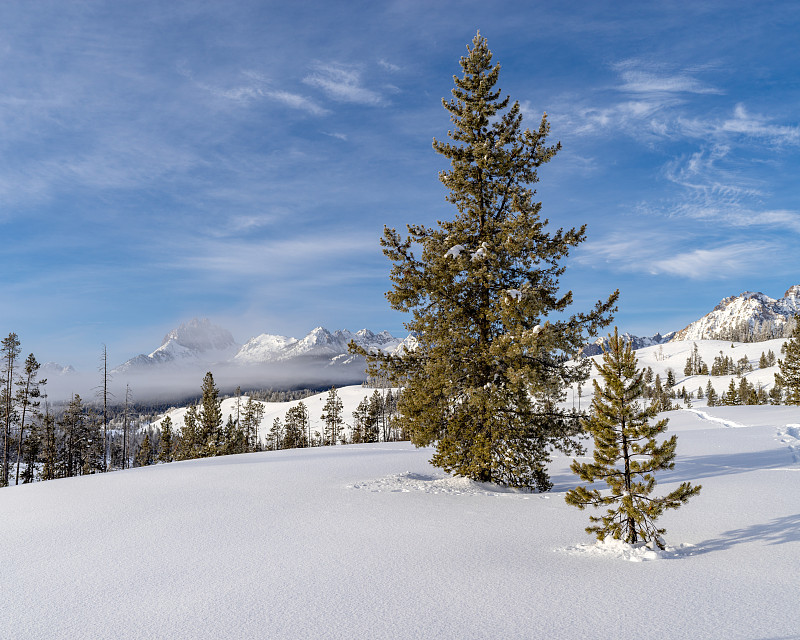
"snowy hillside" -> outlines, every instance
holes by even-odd
[[[304,399],[287,402],[262,402],[264,409],[263,417],[259,427],[259,436],[262,441],[267,441],[269,431],[276,417],[283,419],[288,410],[301,402],[305,404],[309,412],[309,421],[312,433],[317,432],[324,433],[323,422],[321,417],[323,408],[329,392],[322,392]],[[347,425],[344,430],[349,432],[349,427],[352,423],[352,413],[363,399],[373,394],[374,389],[364,387],[360,385],[350,385],[338,389],[337,394],[342,399],[344,420]],[[221,409],[223,422],[227,422],[228,416],[237,417],[237,401],[241,409],[247,401],[248,397],[243,395],[238,401],[234,398],[228,398],[222,401]],[[170,410],[156,419],[156,424],[165,417],[169,416],[172,422],[178,429],[184,425],[183,419],[188,407],[181,407]]]
[[[800,312],[800,285],[794,285],[787,290],[782,298],[774,299],[762,293],[754,292],[745,292],[737,296],[732,296],[724,299],[709,313],[677,333],[672,340],[728,339],[740,337],[735,334],[744,329],[758,336],[760,334],[766,337],[776,335],[775,331],[780,331],[792,317]]]
[[[399,443],[278,451],[183,462],[2,489],[0,513],[5,543],[0,549],[4,581],[0,636],[19,639],[150,638],[197,639],[288,638],[521,638],[573,639],[666,638],[740,639],[796,637],[799,626],[797,559],[800,552],[800,417],[796,408],[760,406],[669,412],[669,430],[679,436],[676,468],[659,476],[658,495],[686,480],[704,485],[699,497],[660,520],[667,529],[667,552],[657,553],[622,545],[595,546],[587,534],[588,514],[564,504],[564,492],[577,484],[568,467],[571,459],[557,455],[550,468],[556,487],[548,494],[528,494],[449,477],[426,463],[432,452]]]
[[[696,344],[701,358],[710,368],[716,356],[729,357],[736,361],[746,357],[753,369],[742,376],[757,389],[760,385],[767,392],[774,386],[774,376],[778,369],[777,365],[763,368],[758,367],[761,354],[771,351],[780,359],[781,347],[787,339],[776,339],[762,342],[734,343],[729,341],[715,340],[676,341],[637,350],[636,355],[639,368],[651,367],[654,373],[660,375],[662,382],[666,379],[668,370],[672,370],[676,380],[675,388],[679,390],[685,386],[688,392],[696,392],[701,386],[704,390],[710,381],[717,394],[724,393],[733,379],[738,385],[740,378],[733,375],[712,376],[708,375],[697,375],[687,376],[683,373],[686,363]],[[585,408],[591,397],[592,389],[591,380],[583,386],[581,406]],[[577,403],[577,392],[575,388],[569,393],[568,404]],[[596,368],[592,367],[591,379],[598,379]],[[692,400],[694,404],[702,406],[706,403],[702,400]],[[591,357],[596,361],[601,361],[602,355]]]

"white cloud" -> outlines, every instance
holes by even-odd
[[[612,270],[657,275],[666,274],[693,279],[717,279],[755,272],[763,268],[764,255],[778,250],[777,245],[764,241],[734,242],[686,250],[679,246],[684,240],[677,231],[668,230],[663,232],[650,231],[625,233],[616,232],[594,241],[587,242],[576,256],[577,261],[583,264],[597,267],[603,264]]]
[[[654,274],[662,273],[694,279],[719,279],[753,272],[763,267],[763,256],[776,248],[768,242],[744,242],[730,244],[708,249],[697,249],[654,261],[649,266],[650,272]]]
[[[354,103],[375,106],[384,104],[384,98],[377,92],[362,86],[360,70],[352,66],[336,63],[323,64],[319,63],[314,66],[314,72],[303,79],[306,84],[320,89],[331,98],[340,102]]]
[[[240,74],[248,80],[248,84],[226,88],[215,86],[195,80],[187,70],[181,69],[181,73],[192,80],[196,86],[218,97],[242,104],[247,104],[255,100],[264,99],[279,103],[291,108],[319,116],[329,113],[327,109],[319,105],[311,98],[281,89],[273,88],[269,80],[256,72],[250,71],[245,71]]]
[[[385,69],[392,72],[398,72],[402,70],[401,67],[388,61],[384,59],[380,59],[378,62],[379,65]]]
[[[800,127],[774,124],[769,118],[763,115],[750,113],[743,104],[739,103],[734,107],[732,116],[724,119],[705,119],[701,118],[687,119],[680,119],[678,123],[682,132],[686,135],[702,139],[733,140],[743,138],[760,140],[776,145],[795,145],[800,144]]]
[[[621,91],[654,96],[661,94],[689,93],[700,94],[722,94],[720,90],[706,85],[685,71],[670,74],[662,65],[650,63],[635,59],[630,59],[615,64],[614,69],[619,72],[623,83],[617,88]]]
[[[294,278],[299,273],[308,274],[308,268],[324,266],[324,270],[338,272],[348,264],[351,255],[380,254],[380,249],[374,235],[350,233],[338,235],[332,234],[316,236],[295,237],[259,242],[238,238],[212,238],[202,239],[194,238],[175,254],[181,258],[166,265],[172,268],[198,270],[203,271],[214,277],[228,278],[232,276],[280,276]]]

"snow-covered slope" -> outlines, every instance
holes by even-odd
[[[737,296],[732,296],[724,299],[712,311],[675,334],[673,340],[728,339],[741,339],[742,335],[736,335],[744,330],[763,338],[776,337],[795,314],[800,313],[800,285],[794,285],[787,290],[782,298],[774,299],[760,292],[745,292]]]
[[[774,385],[778,365],[763,368],[758,367],[761,354],[767,355],[770,350],[776,357],[781,358],[781,347],[787,340],[782,338],[760,342],[734,342],[722,340],[697,340],[675,341],[643,348],[636,351],[638,366],[642,369],[649,367],[661,378],[662,382],[666,380],[668,370],[672,370],[676,380],[675,388],[679,390],[685,387],[688,393],[696,393],[701,386],[705,390],[709,381],[719,396],[727,390],[732,379],[738,387],[741,378],[732,375],[717,376],[703,375],[685,376],[684,371],[686,363],[696,344],[701,360],[710,368],[716,356],[729,357],[735,362],[745,357],[754,369],[742,375],[756,390],[761,386],[767,393]],[[592,388],[591,380],[599,379],[596,368],[592,367],[590,381],[582,386],[579,399],[577,387],[569,392],[567,400],[570,407],[574,404],[585,408],[591,400]],[[705,400],[693,399],[692,403],[696,406],[705,406]],[[602,356],[598,355],[591,358],[596,361],[601,361]],[[800,412],[798,412],[798,422],[800,422]]]
[[[191,461],[1,489],[3,605],[0,609],[0,638],[106,639],[360,638],[525,639],[698,638],[728,640],[796,637],[799,626],[797,559],[800,554],[800,427],[796,408],[761,406],[671,412],[667,434],[678,433],[676,468],[657,476],[656,495],[663,495],[685,481],[704,485],[698,497],[659,520],[667,529],[668,551],[660,554],[621,544],[596,545],[585,531],[590,513],[565,505],[563,493],[577,484],[567,456],[555,455],[550,469],[556,487],[548,494],[520,493],[448,476],[427,464],[432,451],[400,442],[259,453]]]

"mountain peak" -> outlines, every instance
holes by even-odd
[[[685,340],[720,339],[738,341],[753,339],[768,339],[783,336],[788,323],[794,315],[800,312],[800,285],[794,285],[787,290],[783,298],[775,299],[760,292],[746,291],[738,295],[725,298],[709,313],[677,333],[672,341]]]
[[[190,350],[201,352],[228,349],[236,344],[230,332],[223,328],[212,324],[208,318],[194,318],[188,322],[183,324],[167,333],[161,343],[162,348],[172,341]]]

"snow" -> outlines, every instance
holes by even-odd
[[[466,248],[462,245],[458,244],[450,248],[444,255],[444,257],[449,257],[456,258],[460,257],[461,253],[465,252]]]
[[[678,433],[676,468],[659,475],[658,496],[687,481],[704,485],[700,495],[658,521],[667,529],[665,552],[609,540],[600,545],[584,532],[589,513],[566,505],[563,494],[577,484],[568,457],[557,455],[550,466],[554,489],[545,495],[514,491],[448,476],[427,462],[433,452],[400,442],[259,453],[192,461],[2,489],[0,495],[3,583],[0,636],[19,638],[473,638],[780,638],[796,637],[800,623],[797,568],[800,551],[800,408],[762,406],[705,408],[671,412],[667,435]],[[343,388],[347,411],[371,389]]]
[[[685,386],[688,392],[696,392],[700,386],[704,391],[709,380],[718,394],[726,392],[732,379],[738,387],[739,379],[733,375],[720,376],[684,375],[685,365],[696,343],[701,359],[710,369],[716,357],[721,355],[731,357],[735,362],[745,356],[755,369],[743,375],[756,389],[761,385],[768,392],[774,385],[774,376],[778,369],[777,365],[762,369],[758,368],[760,355],[771,350],[777,358],[781,358],[781,347],[787,339],[776,339],[767,341],[746,343],[717,340],[676,341],[642,348],[634,351],[640,368],[652,367],[654,374],[659,374],[663,383],[666,378],[667,370],[672,369],[676,379],[676,390]],[[585,399],[591,392],[591,383],[583,385],[583,395]],[[597,370],[593,368],[591,373],[592,379],[598,379]],[[591,359],[598,362],[602,361],[602,355],[595,355]],[[704,405],[705,401],[692,400],[693,405]]]

